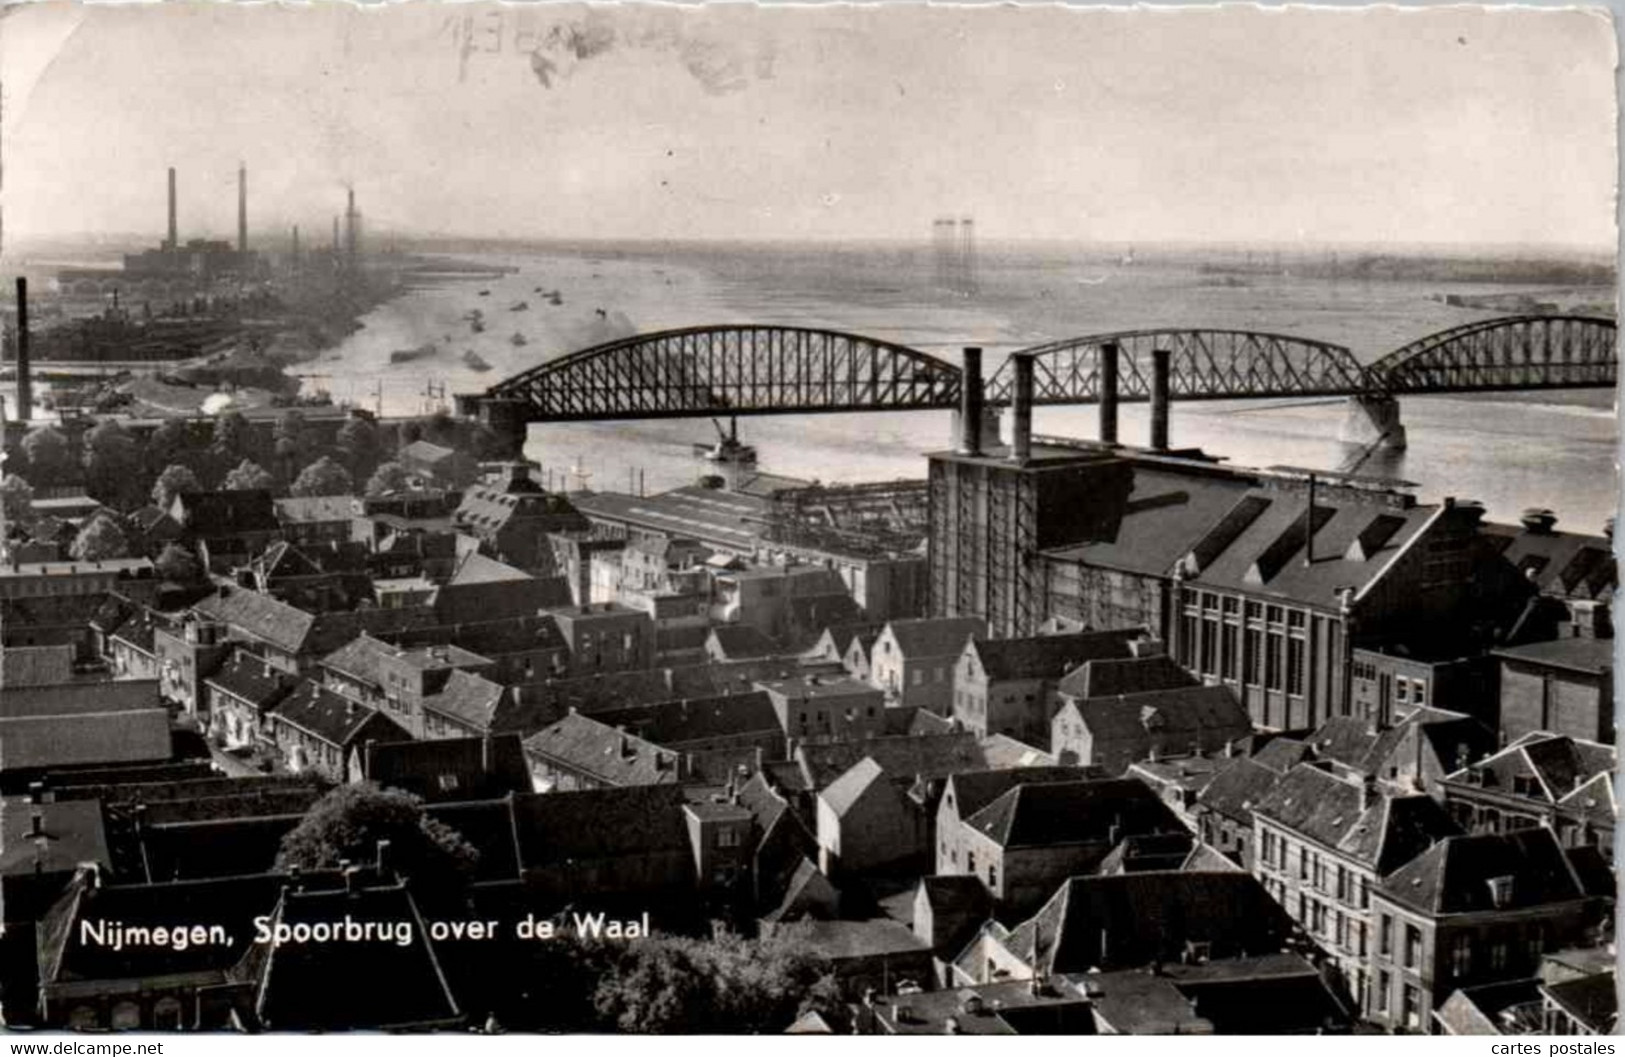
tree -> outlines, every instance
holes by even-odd
[[[306,422],[303,413],[296,409],[289,408],[278,418],[273,431],[274,452],[279,459],[297,463],[302,460],[306,444]]]
[[[370,497],[380,496],[393,492],[405,490],[409,484],[409,479],[406,471],[398,462],[391,461],[380,464],[365,484],[365,494]]]
[[[353,494],[354,484],[350,473],[330,457],[324,456],[305,468],[291,486],[290,494],[303,497],[345,495]]]
[[[275,479],[269,472],[245,457],[234,469],[227,473],[222,483],[222,489],[227,490],[273,490],[275,486]]]
[[[159,476],[152,489],[152,498],[155,505],[167,511],[179,493],[201,491],[202,487],[192,470],[184,466],[172,464],[166,467]]]
[[[139,472],[140,459],[135,441],[121,423],[114,419],[105,419],[85,434],[85,466],[88,490],[92,497],[104,502],[121,506],[133,505],[143,490]]]
[[[727,932],[711,940],[658,936],[625,946],[621,959],[600,978],[593,1002],[606,1030],[657,1033],[747,1033],[782,1032],[802,1011],[836,1006],[837,991],[829,962],[811,954],[805,935],[793,926],[752,941]]]
[[[158,474],[161,470],[175,464],[184,465],[195,454],[191,445],[185,421],[178,418],[166,418],[153,432],[143,449],[143,462],[150,473]]]
[[[22,449],[28,461],[27,476],[31,483],[39,487],[49,484],[60,484],[77,478],[76,464],[65,436],[53,426],[48,426],[29,431],[22,441]]]
[[[172,542],[167,544],[154,563],[155,569],[164,580],[179,584],[189,584],[202,581],[202,565],[191,552],[179,544]]]
[[[422,799],[398,789],[381,789],[371,782],[339,786],[312,805],[300,823],[283,837],[276,863],[279,869],[333,869],[343,862],[362,863],[374,861],[380,841],[388,840],[390,867],[417,886],[434,889],[470,879],[479,859],[478,851],[450,827],[426,814]]]
[[[365,418],[355,417],[346,422],[336,433],[336,444],[352,475],[359,479],[371,473],[377,464],[379,449],[379,439],[377,431],[373,424]]]
[[[98,561],[129,557],[129,545],[123,529],[105,511],[101,511],[86,522],[75,538],[70,548],[70,555],[77,561]]]
[[[216,458],[227,465],[239,459],[246,461],[252,454],[253,445],[252,428],[246,417],[237,411],[229,411],[215,419],[213,427],[213,438],[211,449]]]
[[[0,505],[3,509],[5,519],[11,526],[32,519],[32,502],[34,491],[27,481],[17,474],[7,474],[0,483]]]

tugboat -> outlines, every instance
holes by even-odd
[[[519,332],[515,332],[510,339],[510,343],[516,347],[520,347],[528,344],[528,340],[525,335]]]
[[[492,365],[486,361],[471,349],[465,351],[462,357],[462,362],[469,368],[475,371],[484,372],[492,369]]]
[[[756,448],[739,442],[737,431],[737,418],[731,415],[729,427],[726,431],[716,419],[711,419],[720,439],[715,445],[701,444],[694,444],[694,454],[711,462],[739,465],[755,465],[757,458]]]

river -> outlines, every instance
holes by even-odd
[[[970,297],[935,286],[929,252],[905,247],[828,249],[713,245],[626,250],[542,247],[480,256],[480,261],[516,269],[498,279],[450,282],[411,291],[366,315],[363,328],[306,371],[338,399],[396,414],[420,413],[456,392],[477,391],[518,370],[609,339],[672,327],[746,322],[823,327],[888,339],[956,360],[958,347],[976,343],[989,350],[989,374],[1009,350],[1080,334],[1159,326],[1204,326],[1292,333],[1348,346],[1363,363],[1434,331],[1499,313],[1445,305],[1440,294],[1528,292],[1549,300],[1611,301],[1608,291],[1402,280],[1363,281],[1277,274],[1219,278],[1186,261],[1005,249],[978,256],[978,291]],[[1403,398],[1409,448],[1365,461],[1360,472],[1414,481],[1424,502],[1449,496],[1482,501],[1495,520],[1515,520],[1524,507],[1549,507],[1568,529],[1597,532],[1616,509],[1617,418],[1611,393],[1593,391]],[[742,438],[759,449],[761,470],[830,483],[924,476],[923,454],[950,444],[947,413],[909,412],[750,418],[740,422]],[[590,488],[623,491],[640,478],[650,492],[690,482],[705,469],[692,445],[715,438],[704,419],[532,426],[525,451],[561,480],[567,466],[585,470]],[[1194,446],[1242,465],[1342,468],[1354,452],[1338,440],[1344,402],[1175,403],[1171,434],[1175,446]],[[1034,428],[1041,433],[1094,437],[1095,408],[1037,408]],[[1147,436],[1145,405],[1125,405],[1119,435],[1130,444]],[[390,352],[429,344],[439,350],[423,359],[391,365]],[[461,362],[467,349],[493,367],[478,373]],[[485,330],[475,334],[466,316],[480,310]]]

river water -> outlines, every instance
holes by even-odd
[[[977,261],[978,290],[969,297],[936,286],[928,251],[894,247],[850,248],[676,246],[629,250],[545,248],[479,256],[480,261],[516,270],[497,279],[451,281],[409,292],[369,313],[361,330],[306,371],[337,399],[395,414],[416,413],[551,358],[628,334],[682,326],[745,322],[822,327],[896,341],[956,361],[959,347],[973,343],[988,349],[990,375],[1007,351],[1075,335],[1145,327],[1206,326],[1302,335],[1347,346],[1364,363],[1431,332],[1501,313],[1445,305],[1440,295],[1524,292],[1561,303],[1612,301],[1609,292],[1412,281],[1363,281],[1278,274],[1217,277],[1190,262],[1028,249],[985,250]],[[1403,398],[1409,449],[1366,460],[1359,471],[1414,481],[1424,502],[1450,495],[1484,502],[1495,520],[1514,520],[1524,507],[1550,507],[1568,529],[1597,532],[1616,509],[1617,420],[1612,393],[1591,391]],[[924,453],[949,446],[947,413],[909,412],[750,418],[740,421],[741,437],[758,448],[761,470],[830,483],[923,477]],[[708,467],[692,451],[716,433],[704,419],[532,426],[525,451],[560,482],[567,468],[580,468],[594,490],[626,490],[639,480],[651,492],[689,483]],[[1347,409],[1343,402],[1175,403],[1171,433],[1175,446],[1195,446],[1240,465],[1345,468],[1356,452],[1337,438]],[[1034,428],[1041,433],[1094,437],[1095,408],[1037,408]],[[1119,436],[1131,444],[1147,436],[1145,405],[1124,405]],[[429,345],[435,353],[392,365],[390,352]],[[470,349],[493,367],[478,373],[461,360]],[[487,325],[476,334],[465,317],[477,308]],[[555,289],[564,303],[553,306],[543,294]]]

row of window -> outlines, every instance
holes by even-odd
[[[1328,860],[1305,844],[1300,844],[1297,849],[1298,879],[1320,892],[1334,897],[1340,904],[1365,910],[1370,908],[1371,883],[1369,878],[1334,860]],[[1264,867],[1285,873],[1288,869],[1288,855],[1293,843],[1270,828],[1262,831],[1258,860]]]
[[[1201,617],[1188,610],[1182,618],[1179,659],[1186,667],[1203,674],[1299,696],[1305,694],[1306,672],[1306,636],[1301,628],[1289,631],[1278,628],[1242,627],[1239,622],[1228,618],[1223,622],[1211,614]]]

